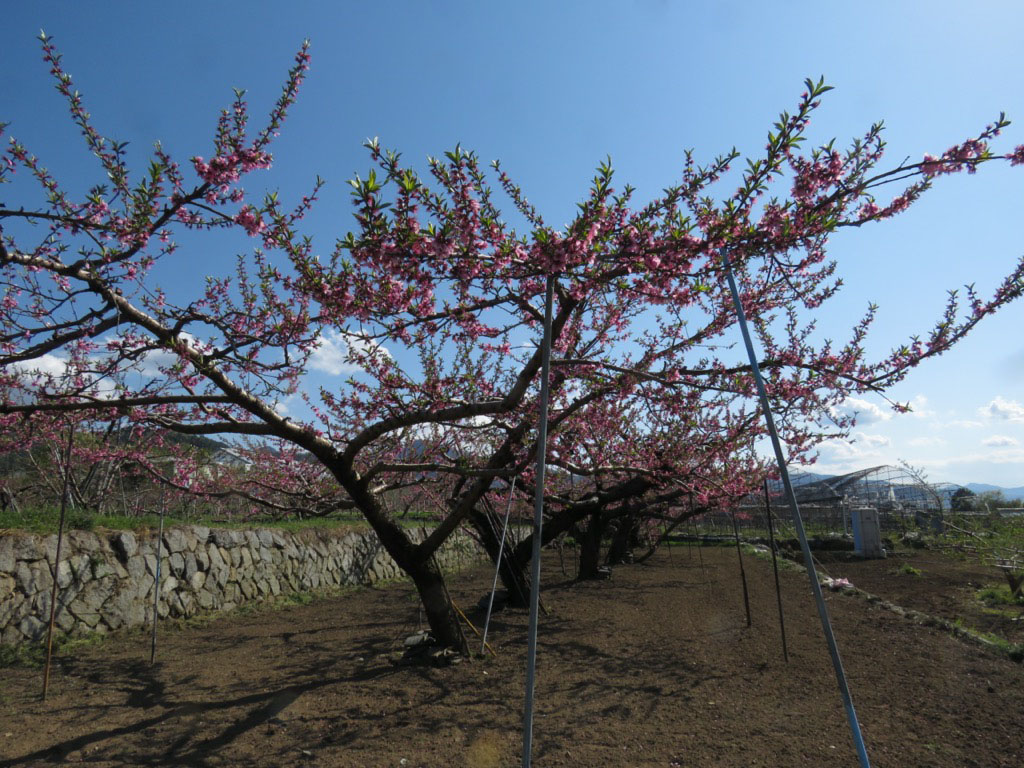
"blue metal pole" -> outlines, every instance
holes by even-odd
[[[546,285],[545,311],[542,344],[542,360],[540,406],[537,445],[537,464],[531,570],[531,583],[528,652],[523,730],[522,768],[530,768],[531,764],[533,719],[539,602],[543,503],[546,467],[546,452],[549,394],[549,379],[552,327],[554,276],[549,274]]]
[[[779,438],[770,407],[765,386],[758,364],[731,264],[727,254],[723,250],[722,258],[745,346],[754,376],[759,398],[786,493],[789,499],[796,528],[819,616],[823,629],[860,764],[864,768],[871,768],[852,699],[816,571]]]

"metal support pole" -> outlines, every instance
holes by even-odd
[[[496,568],[484,624],[480,654],[483,655],[485,651],[488,631],[499,574],[501,565],[512,506],[514,490],[517,477],[513,476],[512,482],[510,486],[510,495],[504,522],[502,529],[498,552],[496,560]]]
[[[50,676],[52,656],[52,647],[58,591],[58,579],[62,550],[62,545],[65,517],[69,493],[69,481],[73,444],[74,425],[70,425],[69,429],[68,440],[65,456],[63,483],[58,528],[58,534],[54,565],[50,612],[47,635],[47,647],[42,696],[44,702],[47,696]]]
[[[164,494],[162,492],[161,497],[161,505],[158,538],[156,544],[156,562],[154,580],[154,591],[153,614],[151,642],[151,656],[150,661],[151,667],[155,662],[155,657],[157,641],[158,606],[160,594],[160,584],[162,537],[164,525],[165,507],[166,507]]]
[[[759,398],[786,493],[790,501],[794,522],[800,542],[813,594],[826,640],[860,764],[864,768],[870,768],[870,763],[834,636],[801,517],[780,441],[753,346],[735,278],[727,253],[722,250],[722,259],[745,346],[754,376]]]
[[[785,663],[789,661],[783,609],[778,569],[773,519],[770,500],[767,476],[764,481],[765,504],[770,543],[777,600],[782,646]]]
[[[738,559],[742,584],[743,595],[746,617],[746,624],[749,628],[752,624],[748,589],[739,537],[735,511],[731,510],[732,525],[734,533],[735,543]]]
[[[552,336],[553,297],[555,277],[548,274],[546,285],[545,310],[542,343],[542,358],[540,408],[538,429],[536,482],[531,571],[531,583],[528,651],[523,729],[522,768],[530,768],[531,763],[538,620],[540,581],[543,503],[545,482],[549,392],[549,377]]]

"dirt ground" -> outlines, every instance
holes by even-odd
[[[953,621],[960,620],[967,626],[983,632],[995,634],[1013,643],[1024,643],[1024,607],[1004,607],[995,610],[989,609],[978,600],[977,591],[984,586],[1006,586],[1005,578],[996,567],[983,565],[973,559],[961,559],[932,550],[898,549],[885,560],[832,562],[826,552],[817,556],[832,577],[846,577],[857,587],[902,606]],[[905,565],[919,572],[914,573],[901,569]]]
[[[419,627],[417,602],[409,585],[395,584],[272,611],[228,617],[200,626],[161,629],[157,664],[150,668],[148,637],[140,633],[78,649],[58,665],[48,702],[39,702],[40,669],[0,669],[0,767],[80,763],[96,766],[519,766],[527,617],[524,611],[504,611],[492,620],[491,639],[498,656],[445,667],[396,664],[404,638]],[[735,551],[724,548],[691,549],[683,545],[641,564],[616,568],[612,580],[575,585],[562,574],[557,555],[545,561],[543,600],[549,611],[540,627],[534,765],[546,766],[856,766],[852,743],[805,574],[781,573],[790,655],[788,665],[782,659],[770,562],[746,558],[754,625],[746,628]],[[848,596],[829,593],[828,602],[872,762],[877,768],[931,766],[1019,766],[1024,764],[1024,667],[999,655]],[[828,568],[891,600],[914,593],[886,593],[886,572],[900,563],[893,559],[860,569]],[[475,605],[491,584],[483,568],[451,578],[452,597],[465,609]],[[913,561],[923,577],[908,583],[928,593],[929,562],[923,554]]]

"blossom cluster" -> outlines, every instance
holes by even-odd
[[[265,169],[271,167],[272,157],[269,153],[252,148],[240,148],[226,155],[214,157],[208,162],[198,155],[191,160],[198,176],[206,182],[224,192],[228,191],[231,184],[238,181],[242,175],[257,169]]]

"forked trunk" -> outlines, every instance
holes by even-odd
[[[637,524],[636,519],[632,514],[619,519],[615,532],[612,539],[606,559],[607,565],[617,565],[631,560],[627,555],[631,550],[634,543]]]
[[[469,655],[469,648],[445,585],[443,576],[437,568],[433,558],[420,567],[410,569],[409,573],[418,591],[431,632],[437,643],[443,647],[451,648],[464,655]]]
[[[605,526],[600,511],[595,511],[591,516],[586,530],[582,538],[581,545],[579,572],[577,576],[577,580],[599,579],[600,553],[600,548]]]
[[[510,556],[504,556],[499,571],[499,576],[506,591],[506,604],[513,608],[527,608],[529,604],[529,598],[530,590],[525,568],[516,564]]]
[[[408,533],[383,510],[378,501],[350,466],[335,464],[331,468],[336,477],[362,512],[377,535],[384,549],[412,580],[418,592],[432,635],[441,646],[453,649],[468,656],[468,645],[444,582],[444,578],[438,566],[433,552],[424,552],[410,540]]]
[[[518,608],[526,608],[529,604],[529,589],[526,576],[525,564],[516,563],[512,541],[506,541],[498,570],[500,579],[506,591],[507,606]],[[471,522],[490,559],[493,568],[497,563],[500,540],[500,527],[495,534],[495,527],[485,513],[475,510],[470,517]]]

